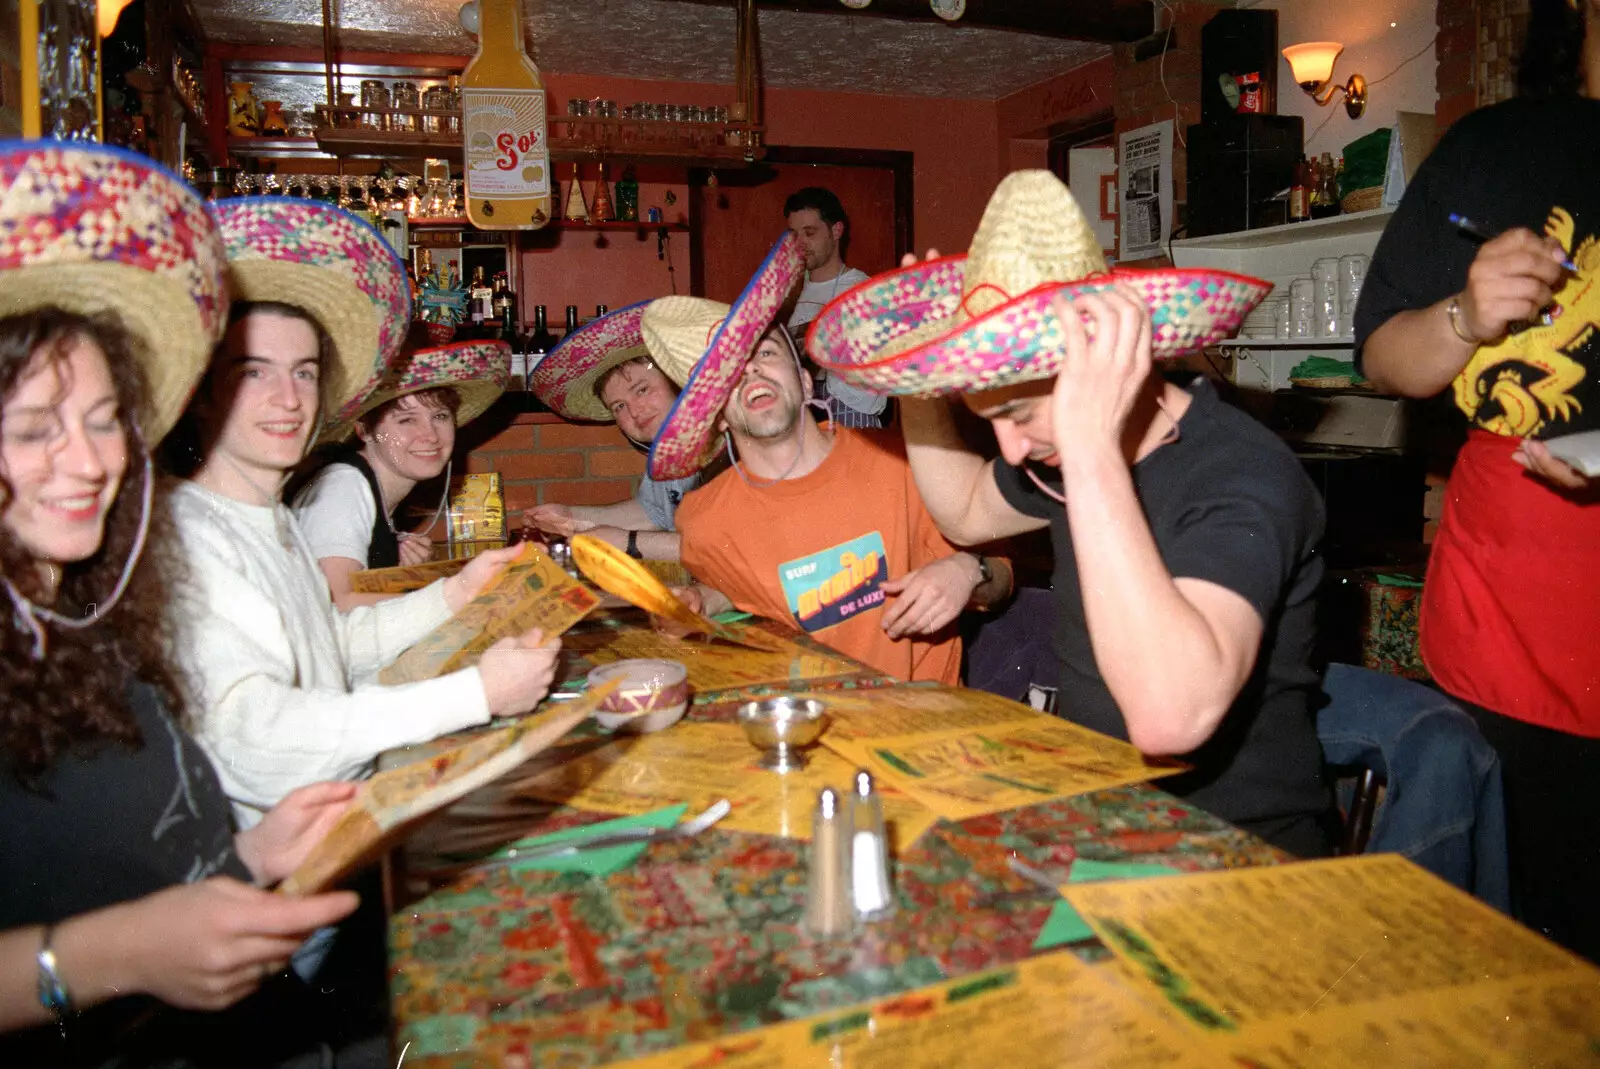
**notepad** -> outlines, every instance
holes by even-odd
[[[1588,477],[1600,476],[1600,430],[1549,438],[1542,440],[1551,455],[1567,463]]]

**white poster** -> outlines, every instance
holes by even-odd
[[[1128,261],[1164,255],[1164,244],[1172,225],[1173,207],[1172,167],[1174,126],[1170,119],[1121,134],[1119,138],[1119,184],[1121,190],[1119,260]]]

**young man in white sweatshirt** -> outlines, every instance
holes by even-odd
[[[477,666],[429,681],[401,686],[373,686],[372,675],[465,604],[492,578],[516,550],[482,554],[455,577],[378,605],[340,614],[292,513],[279,498],[284,477],[302,456],[318,424],[319,381],[334,362],[329,337],[307,314],[291,306],[241,305],[188,412],[200,464],[173,495],[173,510],[190,572],[175,601],[179,647],[199,739],[212,758],[241,825],[248,827],[287,792],[311,781],[362,777],[380,752],[531,710],[548,692],[558,646],[534,632],[495,644]]]

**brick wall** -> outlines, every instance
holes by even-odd
[[[0,137],[20,137],[22,132],[20,105],[21,87],[20,12],[17,0],[0,0]]]
[[[536,504],[551,503],[596,505],[616,503],[631,498],[644,471],[645,457],[627,442],[614,425],[570,425],[549,414],[522,414],[508,421],[491,414],[484,419],[488,431],[464,438],[458,453],[466,452],[465,472],[500,472],[508,515],[513,526],[520,522],[521,511]]]
[[[1457,120],[1477,107],[1478,0],[1437,0],[1436,19],[1438,27],[1436,81],[1438,100],[1436,107],[1435,134],[1439,135]]]

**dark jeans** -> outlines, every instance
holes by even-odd
[[[1600,963],[1600,739],[1573,735],[1521,721],[1460,701],[1476,720],[1482,733],[1501,757],[1505,799],[1513,913],[1523,923],[1591,961]]]

